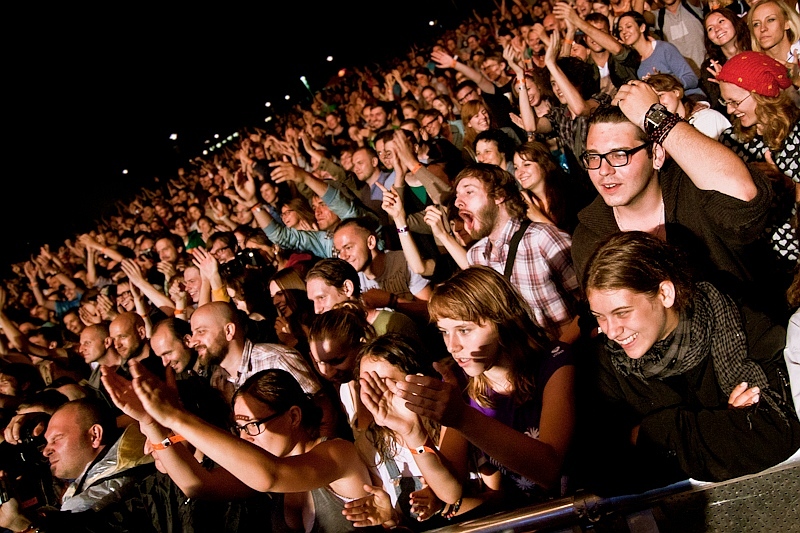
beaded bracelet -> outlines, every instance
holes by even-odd
[[[453,518],[457,513],[460,508],[462,502],[462,498],[460,498],[453,504],[448,506],[448,508],[442,514],[443,517],[449,520]]]

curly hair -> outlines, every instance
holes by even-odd
[[[742,126],[741,119],[736,116],[733,120],[733,130],[737,140],[743,143],[751,141],[758,133],[757,128],[761,127],[761,136],[770,150],[779,150],[782,144],[792,129],[794,125],[800,118],[800,111],[793,102],[787,91],[782,91],[777,97],[767,97],[754,92],[749,93],[756,103],[755,111],[756,123],[748,127]]]

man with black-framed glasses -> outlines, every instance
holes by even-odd
[[[785,307],[783,295],[786,288],[777,283],[775,265],[771,264],[766,229],[769,223],[773,192],[767,177],[757,168],[748,166],[728,148],[703,134],[659,104],[658,95],[645,82],[633,81],[620,88],[613,105],[599,108],[590,118],[585,151],[581,155],[581,161],[599,194],[595,201],[579,213],[579,224],[573,236],[572,257],[581,283],[588,260],[601,241],[619,231],[644,231],[683,248],[704,279],[755,307],[768,312]]]

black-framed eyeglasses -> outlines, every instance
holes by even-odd
[[[214,257],[218,259],[220,257],[218,257],[221,252],[225,250],[229,250],[231,248],[228,246],[223,246],[215,250],[210,251],[210,254]]]
[[[430,129],[430,128],[434,123],[438,122],[438,119],[434,118],[429,121],[421,124],[422,128],[426,130],[426,131]]]
[[[622,167],[629,164],[631,156],[645,148],[649,147],[652,143],[648,142],[630,149],[620,149],[611,151],[604,153],[594,153],[584,152],[581,157],[584,164],[587,169],[599,169],[604,158],[611,167]]]
[[[282,415],[287,411],[281,411],[273,414],[267,417],[241,425],[234,424],[233,429],[239,433],[243,432],[250,436],[256,436],[262,433],[266,429],[261,427],[270,421]]]
[[[752,93],[749,93],[747,96],[742,99],[738,101],[727,101],[720,98],[718,100],[721,105],[726,107],[730,106],[734,108],[739,108],[742,102],[743,102],[748,98],[750,97]]]
[[[471,89],[460,98],[458,100],[459,104],[464,104],[468,99],[475,91],[474,89],[470,88]]]

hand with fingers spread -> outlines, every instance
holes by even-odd
[[[170,428],[174,425],[177,417],[184,411],[179,398],[175,384],[174,370],[170,367],[166,367],[167,382],[163,382],[145,368],[141,363],[132,359],[129,363],[129,368],[133,379],[132,384],[136,394],[146,412],[157,422],[163,426]]]
[[[463,399],[461,394],[456,385],[428,376],[407,375],[405,382],[397,382],[396,386],[397,390],[396,394],[406,401],[406,407],[417,414],[431,419],[448,427],[458,428],[462,420],[465,410],[469,408]]]
[[[155,421],[146,411],[135,391],[132,382],[120,375],[116,373],[116,367],[101,366],[101,380],[113,403],[117,407],[124,413],[143,425],[151,424]]]
[[[361,401],[372,415],[377,425],[385,427],[402,436],[407,436],[420,429],[419,417],[405,407],[404,401],[395,394],[397,390],[394,381],[389,378],[381,378],[375,371],[363,373],[359,379]]]
[[[386,528],[391,528],[397,525],[397,517],[389,496],[380,486],[363,485],[363,489],[369,494],[367,496],[345,503],[342,513],[356,527],[365,527],[382,525]]]
[[[443,51],[438,50],[434,50],[431,55],[431,60],[435,63],[437,67],[442,69],[455,68],[457,61],[452,56],[447,53]]]
[[[219,264],[216,258],[207,250],[201,247],[192,248],[193,256],[193,263],[200,271],[203,278],[210,280],[215,276],[218,275],[219,269]]]
[[[281,161],[269,163],[269,165],[272,169],[270,176],[274,183],[278,183],[291,182],[297,184],[304,183],[310,176],[305,170],[289,162]]]
[[[132,259],[125,259],[120,262],[120,267],[129,279],[132,285],[139,286],[147,282],[138,263]]]

